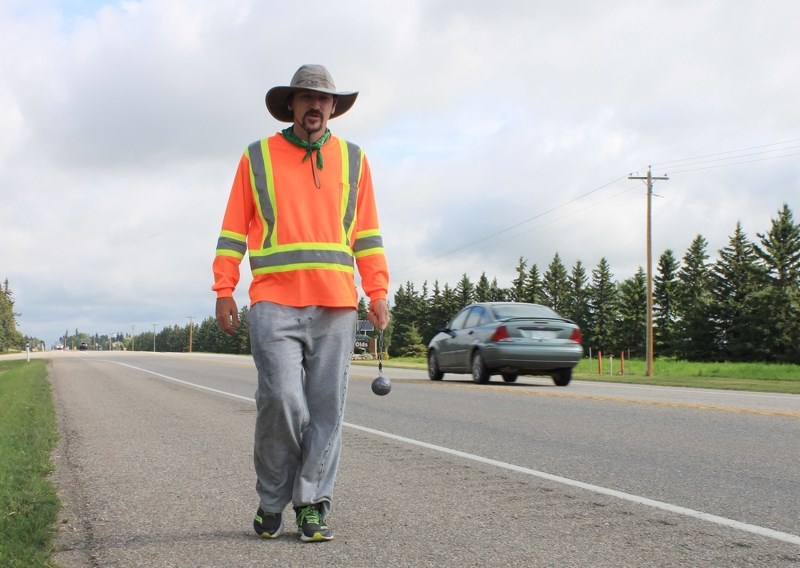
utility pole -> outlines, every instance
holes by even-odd
[[[131,345],[131,351],[135,351],[135,325],[132,325]]]
[[[651,227],[652,193],[653,181],[658,180],[668,180],[668,176],[652,177],[652,166],[648,166],[647,176],[634,176],[630,175],[627,179],[638,180],[646,180],[647,195],[646,216],[646,254],[647,312],[646,347],[646,376],[650,377],[653,376],[653,354],[654,350],[653,331],[653,287],[652,264],[652,232]]]
[[[194,316],[187,316],[189,320],[189,324],[190,328],[189,331],[189,353],[192,353],[193,333],[193,322]]]
[[[154,322],[153,327],[153,351],[155,354],[156,350],[156,325]]]

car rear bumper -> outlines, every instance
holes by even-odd
[[[497,343],[485,346],[482,352],[486,366],[492,370],[514,370],[521,373],[537,371],[552,370],[559,368],[571,368],[577,365],[583,355],[583,347],[576,343],[566,343],[558,345],[541,346],[533,352],[530,345],[523,345],[510,343]]]

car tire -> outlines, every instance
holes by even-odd
[[[436,356],[435,352],[432,349],[428,354],[428,372],[430,380],[437,381],[443,380],[444,373],[440,370]]]
[[[518,375],[517,373],[506,373],[502,374],[503,381],[507,383],[513,383],[517,381]]]
[[[479,384],[484,384],[490,381],[490,373],[484,362],[480,352],[476,351],[473,355],[472,364],[471,368],[473,381]]]
[[[567,386],[571,382],[572,374],[572,368],[559,368],[553,376],[553,379],[556,386],[563,387]]]

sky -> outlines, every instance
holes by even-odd
[[[53,344],[67,330],[95,334],[138,333],[214,316],[211,264],[227,198],[239,158],[248,144],[284,128],[267,113],[263,96],[270,87],[287,84],[300,64],[321,63],[331,71],[338,89],[360,91],[354,109],[328,123],[333,133],[361,145],[371,163],[393,293],[405,283],[455,286],[464,273],[475,283],[482,273],[509,287],[520,257],[543,272],[557,253],[568,270],[579,260],[590,271],[605,257],[619,282],[646,266],[646,184],[628,176],[667,176],[653,186],[652,215],[653,265],[667,248],[680,260],[698,233],[707,240],[710,260],[725,246],[739,221],[751,241],[766,231],[785,203],[800,222],[800,34],[800,4],[794,0],[565,0],[561,2],[534,0],[346,0],[296,3],[258,0],[0,0],[0,279],[10,281],[20,332]],[[246,259],[235,297],[240,306],[247,303],[248,267]]]

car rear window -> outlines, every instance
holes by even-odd
[[[558,318],[562,317],[549,307],[531,304],[503,304],[494,306],[495,313],[498,319],[503,319],[523,317],[528,318]]]

